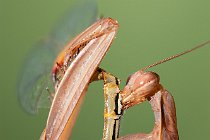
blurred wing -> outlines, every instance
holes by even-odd
[[[96,21],[98,14],[97,3],[92,1],[93,2],[89,1],[82,4],[78,5],[65,14],[63,18],[60,21],[55,28],[55,30],[53,30],[49,39],[53,42],[54,46],[52,46],[52,49],[56,56],[57,58],[58,53],[62,50],[65,45],[66,47],[67,42],[71,41],[71,39],[88,27],[93,23]]]
[[[40,98],[44,96],[45,96],[46,100],[45,107],[50,106],[50,102],[47,99],[48,94],[47,93],[46,87],[50,87],[48,88],[53,89],[52,87],[51,78],[50,68],[52,65],[54,57],[51,52],[49,48],[46,46],[44,46],[45,42],[41,43],[37,46],[33,48],[26,58],[25,62],[21,71],[21,74],[18,83],[18,97],[20,102],[22,106],[27,112],[31,113],[35,113],[37,110],[40,103]],[[44,97],[43,100],[45,100]]]
[[[48,99],[48,91],[45,89],[48,87],[52,93],[54,89],[51,78],[51,70],[53,63],[59,52],[65,45],[73,37],[95,21],[97,17],[97,4],[94,2],[87,2],[80,5],[76,6],[72,9],[69,12],[65,17],[58,25],[48,38],[41,42],[30,51],[26,58],[22,69],[21,70],[20,77],[18,80],[18,98],[21,104],[25,111],[29,113],[34,114],[37,112],[38,108],[43,108],[50,107],[50,102]]]

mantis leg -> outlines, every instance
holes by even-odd
[[[147,98],[151,106],[154,113],[155,119],[155,124],[153,129],[151,133],[147,134],[137,133],[139,134],[132,134],[121,138],[118,140],[177,140],[179,139],[177,126],[176,117],[176,113],[175,104],[172,96],[167,90],[163,89],[162,89],[158,91],[158,92],[151,96]]]

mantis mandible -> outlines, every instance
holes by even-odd
[[[105,118],[113,120],[113,116],[118,118],[119,121],[113,123],[113,121],[105,121],[104,134],[103,139],[117,139],[119,136],[119,123],[122,111],[142,102],[149,100],[155,115],[155,126],[153,130],[150,134],[137,134],[131,135],[121,138],[126,140],[131,139],[149,139],[158,140],[162,139],[171,140],[178,140],[178,132],[176,124],[176,113],[173,98],[167,90],[166,91],[159,82],[159,76],[153,72],[143,72],[147,69],[185,54],[210,43],[209,41],[202,44],[192,49],[157,62],[144,68],[130,76],[124,89],[119,93],[118,80],[111,75],[98,68],[101,61],[108,50],[115,36],[119,26],[117,22],[110,18],[105,18],[98,21],[72,40],[65,48],[56,60],[52,70],[53,80],[55,84],[55,94],[49,114],[45,130],[44,130],[40,139],[54,140],[55,139],[67,139],[70,135],[80,107],[89,83],[95,80],[104,80],[105,89],[108,91],[110,90],[114,97],[118,97],[113,99],[117,99],[117,109],[120,109],[121,114],[105,114]],[[116,110],[116,103],[115,105],[110,98],[110,103],[106,104],[108,110],[111,107]],[[106,133],[107,130],[112,130],[112,133]],[[112,82],[111,86],[108,84]]]

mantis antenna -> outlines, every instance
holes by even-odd
[[[166,62],[175,58],[179,57],[183,55],[191,52],[195,50],[203,47],[209,44],[210,44],[210,40],[209,40],[205,42],[196,46],[191,49],[187,50],[177,54],[161,60],[154,63],[141,69],[141,71],[144,71],[150,68],[155,66]]]

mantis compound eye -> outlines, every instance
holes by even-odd
[[[138,91],[142,92],[140,94],[147,92],[149,92],[153,90],[158,84],[159,86],[159,77],[156,73],[152,72],[146,72],[140,75],[141,76],[134,77],[133,89],[134,92],[140,92]]]
[[[126,108],[128,108],[136,104],[138,104],[145,101],[147,98],[153,95],[159,90],[161,86],[159,83],[159,77],[156,73],[152,72],[147,72],[139,71],[129,76],[129,77],[127,81],[126,85],[122,92],[123,100],[124,105],[125,103]]]

